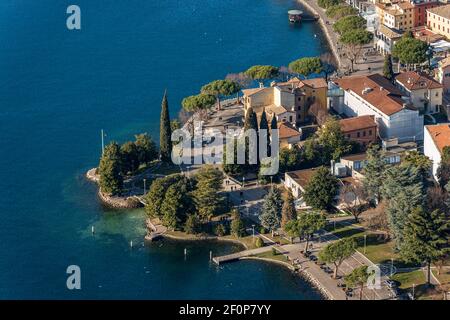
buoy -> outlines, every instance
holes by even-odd
[[[212,251],[210,251],[210,262],[212,259]]]
[[[91,228],[92,235],[93,234],[95,233],[95,229],[93,225]]]
[[[187,249],[185,247],[184,252],[185,257],[187,254]]]
[[[133,246],[133,241],[131,239],[130,244],[131,249]]]

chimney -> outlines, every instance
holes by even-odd
[[[259,88],[264,88],[264,83],[263,82],[259,82]]]
[[[381,86],[380,87],[380,91],[383,91],[384,88]]]

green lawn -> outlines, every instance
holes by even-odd
[[[287,257],[280,253],[275,255],[273,254],[272,250],[268,250],[270,251],[264,252],[253,256],[256,257],[270,259],[281,261],[289,263],[289,262],[287,259]]]
[[[440,275],[437,274],[437,270],[436,269],[432,269],[433,275],[437,276],[436,277],[443,285],[450,284],[450,270],[446,269],[444,269],[442,270]]]
[[[392,276],[391,279],[399,282],[400,283],[399,288],[402,289],[411,289],[414,283],[417,286],[424,284],[425,284],[426,281],[424,273],[422,270],[416,270],[414,271],[402,273],[398,273]]]

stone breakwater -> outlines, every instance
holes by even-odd
[[[324,11],[318,5],[316,0],[296,0],[300,3],[307,9],[313,13],[319,16],[318,20],[322,30],[326,37],[330,48],[336,61],[336,66],[338,69],[342,67],[342,62],[337,49],[337,37],[336,33],[332,29],[332,25],[327,25],[325,22],[327,18]]]

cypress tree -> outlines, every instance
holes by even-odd
[[[161,112],[160,125],[160,152],[161,160],[168,163],[171,159],[172,144],[171,137],[171,125],[169,111],[167,96],[167,92],[165,91],[162,102]]]
[[[273,129],[277,129],[278,128],[277,125],[277,120],[275,114],[274,114],[271,120],[271,127],[269,128]]]
[[[278,189],[275,188],[270,190],[268,194],[265,196],[261,217],[260,215],[261,224],[263,227],[273,232],[280,227],[281,218],[282,202],[281,195]]]
[[[290,191],[286,191],[286,192],[282,209],[281,222],[281,226],[283,227],[290,221],[296,218],[297,213],[295,208],[294,199],[292,194]]]
[[[384,77],[385,77],[392,82],[394,79],[394,75],[392,62],[391,55],[386,55],[384,60],[383,73]]]

